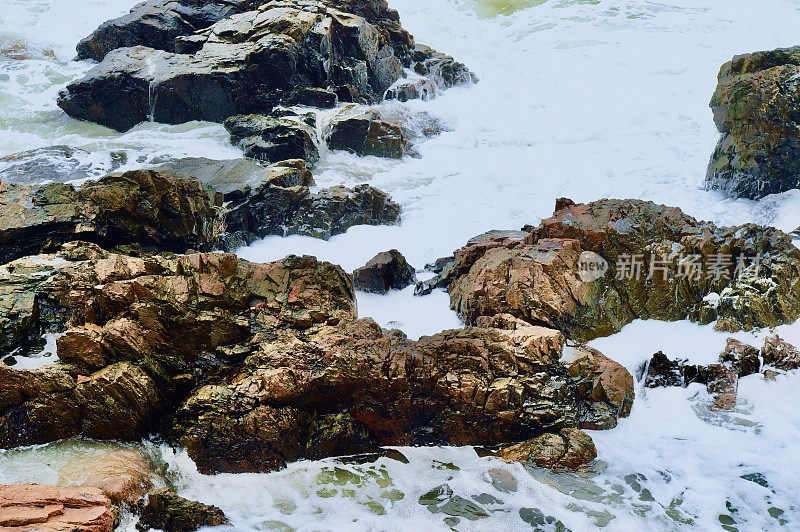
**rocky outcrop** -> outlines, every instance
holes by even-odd
[[[233,249],[267,236],[307,235],[327,240],[332,236],[346,232],[351,227],[359,225],[393,225],[399,222],[401,209],[388,195],[368,185],[360,185],[351,189],[340,186],[321,190],[313,193],[305,186],[279,186],[269,183],[259,188],[241,204],[231,205],[225,216],[228,234],[223,237],[222,245],[227,249]]]
[[[114,526],[114,515],[110,500],[95,488],[76,488],[72,489],[32,484],[23,485],[0,485],[0,528],[7,532],[28,532],[32,531],[43,532],[53,531],[96,532],[111,532]]]
[[[428,282],[419,292],[439,286],[448,286],[453,307],[467,323],[475,323],[479,317],[507,313],[533,324],[542,324],[560,330],[578,342],[612,334],[634,319],[682,320],[688,318],[704,323],[723,317],[746,329],[792,323],[800,316],[800,253],[787,235],[775,229],[748,224],[736,227],[721,227],[689,217],[678,209],[636,200],[602,200],[587,204],[568,204],[536,227],[525,227],[526,236],[500,234],[468,245],[456,252],[453,260],[438,277]],[[595,277],[582,269],[588,262],[601,269]]]
[[[103,62],[60,94],[58,105],[70,115],[124,131],[146,120],[175,124],[196,120],[221,121],[234,115],[267,114],[277,106],[309,102],[309,89],[321,89],[337,96],[338,100],[371,103],[381,100],[387,89],[404,76],[404,66],[427,73],[443,87],[474,80],[474,76],[454,59],[424,47],[414,47],[413,39],[400,26],[398,16],[381,0],[367,2],[275,0],[249,11],[230,16],[190,35],[185,26],[200,27],[220,16],[237,10],[242,3],[218,3],[171,2],[169,8],[154,0],[135,9],[128,19],[109,22],[81,47],[83,56],[103,57]],[[189,10],[196,16],[191,21],[181,12]],[[151,38],[148,32],[157,27]]]
[[[140,530],[157,529],[172,532],[191,532],[206,527],[213,527],[230,525],[222,510],[215,506],[206,505],[199,502],[187,500],[166,488],[151,491],[148,495],[148,500],[143,509],[140,516],[140,523],[136,526]]]
[[[718,78],[719,82],[710,104],[713,111],[715,123],[722,136],[712,156],[706,180],[706,187],[723,190],[728,196],[754,199],[800,187],[800,134],[797,127],[800,122],[800,85],[797,80],[800,69],[800,47],[738,55],[720,69]]]
[[[572,347],[571,356],[573,360],[568,364],[568,372],[575,379],[578,386],[578,394],[585,400],[582,404],[583,408],[578,413],[580,429],[605,430],[616,427],[618,419],[626,417],[630,414],[635,396],[634,381],[632,375],[621,365],[605,356],[597,350],[583,346]]]
[[[34,149],[0,158],[0,182],[28,185],[41,185],[47,183],[69,183],[78,184],[90,179],[96,179],[116,170],[128,161],[126,152],[93,153],[69,146],[58,145]]]
[[[32,186],[0,183],[0,264],[20,257],[57,249],[61,244],[73,240],[86,240],[106,246],[137,245],[143,248],[180,252],[191,248],[202,249],[212,246],[223,229],[220,196],[194,180],[172,176],[153,170],[142,170],[109,175],[95,182],[89,182],[77,188],[70,185],[56,183],[40,186]]]
[[[563,467],[573,469],[590,462],[596,458],[597,452],[591,437],[583,431],[573,428],[566,428],[557,433],[548,433],[528,441],[503,448],[496,454],[501,458],[508,461],[530,462],[540,467],[551,468]]]
[[[764,364],[782,370],[794,370],[800,368],[800,351],[793,345],[783,340],[777,335],[772,335],[765,338],[765,343],[761,350],[761,356]]]
[[[30,317],[28,330],[19,332],[20,338],[45,330],[64,332],[57,341],[60,363],[29,371],[18,371],[0,364],[0,447],[6,448],[52,441],[78,435],[99,439],[134,440],[159,427],[162,413],[191,390],[247,356],[253,331],[285,324],[299,328],[336,321],[356,314],[351,280],[340,268],[308,258],[290,257],[282,261],[264,265],[248,263],[231,255],[199,254],[170,258],[153,255],[138,258],[112,254],[105,258],[69,262],[50,257],[23,259],[3,267],[9,275],[28,276],[35,287],[28,296],[37,312]],[[12,342],[7,343],[9,350],[19,347]]]
[[[301,159],[311,163],[319,160],[319,152],[314,140],[316,134],[313,128],[304,122],[293,117],[277,118],[259,115],[249,115],[245,116],[235,116],[225,120],[224,125],[230,134],[232,143],[242,148],[246,157],[267,162],[275,162],[291,159]]]
[[[353,271],[354,283],[356,290],[373,293],[384,294],[391,290],[400,290],[416,282],[416,274],[414,268],[410,266],[403,255],[398,250],[394,249],[387,252],[380,253],[368,261],[366,265]]]

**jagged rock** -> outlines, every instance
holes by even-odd
[[[244,359],[252,348],[248,344],[255,330],[280,326],[304,328],[356,315],[352,281],[341,269],[308,257],[291,257],[271,264],[253,264],[226,254],[198,254],[169,258],[152,255],[139,258],[112,254],[102,259],[75,262],[57,261],[52,257],[22,259],[3,268],[19,276],[29,276],[36,286],[29,297],[39,312],[32,317],[26,334],[47,330],[63,332],[56,345],[61,363],[30,371],[19,371],[0,365],[0,448],[43,443],[78,435],[101,439],[134,440],[159,427],[164,409],[181,400],[193,388]]]
[[[440,53],[425,45],[417,45],[411,53],[411,68],[415,73],[431,79],[439,88],[444,89],[460,85],[477,83],[479,78],[465,66],[450,56]]]
[[[705,323],[721,318],[733,320],[743,328],[768,327],[794,322],[800,315],[800,252],[792,245],[788,236],[778,230],[749,224],[728,228],[698,221],[676,209],[637,200],[600,200],[593,203],[567,206],[536,227],[528,227],[524,242],[516,238],[497,238],[471,244],[457,251],[454,263],[443,271],[434,284],[449,287],[452,308],[468,323],[475,323],[479,316],[508,313],[531,323],[557,328],[579,342],[612,334],[634,319],[682,320],[688,318]],[[609,265],[604,276],[584,281],[578,263],[587,251]],[[687,259],[694,257],[696,269],[687,269]],[[729,261],[715,267],[720,257]]]
[[[106,246],[136,244],[145,249],[184,251],[189,248],[202,249],[213,245],[223,231],[221,205],[221,196],[193,180],[172,176],[154,170],[140,170],[117,174],[111,174],[95,182],[88,182],[78,188],[63,184],[31,186],[0,183],[0,264],[20,257],[57,249],[62,244],[71,240],[88,240]]]
[[[719,82],[710,104],[713,111],[715,124],[722,135],[711,159],[706,180],[706,187],[723,190],[728,196],[754,199],[800,187],[800,136],[797,125],[799,119],[800,89],[796,78],[800,70],[800,47],[737,55],[720,69],[718,78]]]
[[[720,362],[731,362],[733,367],[736,371],[738,376],[743,377],[760,372],[761,362],[759,349],[741,342],[732,338],[728,338],[725,350],[720,356]]]
[[[177,52],[176,39],[181,36],[190,35],[234,14],[244,12],[258,3],[253,0],[150,0],[138,4],[126,15],[106,22],[77,45],[78,60],[91,59],[101,62],[108,53],[115,49],[140,45],[145,45],[156,49]]]
[[[538,466],[547,468],[564,467],[573,469],[590,462],[596,458],[597,452],[591,437],[583,431],[573,428],[566,428],[556,433],[547,433],[528,441],[503,448],[497,453],[500,458],[508,461],[531,462]]]
[[[362,156],[370,155],[379,157],[400,158],[408,151],[408,143],[400,126],[381,120],[379,114],[374,111],[369,111],[359,114],[344,113],[340,117],[334,118],[326,127],[324,138],[331,150],[344,150]]]
[[[141,512],[139,530],[159,529],[169,532],[191,532],[204,527],[213,527],[230,525],[222,510],[217,507],[186,499],[167,488],[150,491],[148,495],[148,501]]]
[[[309,456],[320,457],[320,450],[331,449],[330,443],[317,448],[308,441],[309,427],[316,427],[318,412],[347,414],[346,422],[329,423],[326,441],[335,441],[337,452],[355,454],[371,449],[373,445],[409,445],[432,444],[470,445],[508,443],[566,427],[577,427],[580,404],[588,399],[578,397],[575,382],[558,361],[564,338],[554,330],[528,326],[514,330],[471,328],[446,332],[414,342],[386,333],[370,320],[344,321],[336,326],[315,326],[301,334],[281,330],[268,342],[262,342],[226,385],[211,384],[197,390],[183,405],[175,418],[175,435],[203,472],[269,471],[283,466],[286,462]]]
[[[58,485],[64,487],[98,488],[115,505],[125,504],[130,507],[143,498],[152,487],[155,474],[151,465],[141,452],[131,448],[119,448],[105,453],[101,456],[74,460],[64,469],[60,470]]]
[[[314,142],[315,132],[311,127],[301,121],[290,118],[279,118],[257,115],[234,116],[225,120],[224,124],[231,136],[231,142],[241,147],[246,157],[269,162],[275,162],[291,159],[302,159],[308,162],[316,162],[319,158],[318,148]]]
[[[55,183],[82,182],[89,179],[97,179],[117,169],[127,161],[127,155],[123,152],[114,152],[99,154],[68,146],[59,145],[45,147],[10,155],[0,158],[0,182],[28,185],[39,185],[47,183]]]
[[[397,250],[393,249],[387,252],[380,253],[374,257],[364,266],[355,270],[353,273],[355,289],[373,293],[385,294],[390,290],[400,290],[416,282],[416,274],[414,268],[409,265],[403,255]]]
[[[167,162],[157,168],[161,171],[190,179],[195,179],[223,195],[225,202],[242,202],[255,190],[267,183],[285,187],[300,186],[313,186],[315,183],[305,161],[297,159],[285,160],[266,167],[257,164],[247,159],[237,159],[220,161],[203,158],[184,158]]]
[[[297,98],[297,104],[326,109],[334,108],[338,103],[338,97],[336,93],[329,90],[311,87],[299,91]]]
[[[764,364],[783,370],[793,370],[800,368],[800,351],[795,346],[784,341],[777,335],[773,335],[767,337],[761,350],[761,354]]]
[[[232,249],[270,235],[283,236],[298,234],[324,239],[346,232],[350,227],[358,225],[392,225],[398,223],[400,216],[400,207],[386,194],[368,185],[360,185],[352,189],[339,186],[311,193],[307,187],[284,187],[268,184],[259,188],[244,202],[231,208],[225,217],[229,234],[225,238],[223,243],[226,249]]]
[[[731,410],[735,407],[737,399],[738,383],[738,375],[735,368],[720,364],[713,364],[708,366],[709,379],[707,386],[708,392],[714,395],[714,401],[711,407],[714,410]]]
[[[584,404],[584,409],[579,412],[580,428],[595,430],[604,430],[616,427],[618,418],[628,417],[632,408],[635,396],[634,381],[632,376],[623,366],[608,358],[598,351],[587,347],[573,347],[572,352],[573,360],[568,366],[568,372],[578,382],[578,394],[587,400]]]
[[[385,99],[390,100],[397,100],[404,102],[415,99],[426,101],[435,97],[437,93],[437,88],[435,83],[428,78],[420,77],[401,79],[386,91]]]
[[[22,485],[0,485],[0,527],[5,532],[43,532],[54,531],[97,532],[111,532],[114,526],[114,513],[109,499],[96,488],[62,488],[32,484]]]

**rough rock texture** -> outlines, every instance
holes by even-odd
[[[634,319],[682,320],[687,318],[706,323],[722,318],[737,322],[742,328],[767,327],[794,322],[800,315],[800,251],[792,245],[788,236],[775,229],[748,224],[737,227],[721,227],[689,217],[680,210],[637,200],[600,200],[589,204],[567,205],[537,227],[527,227],[524,241],[515,235],[498,235],[466,246],[455,253],[454,261],[419,292],[441,286],[449,286],[451,305],[467,323],[475,323],[480,316],[508,313],[529,322],[557,328],[573,339],[583,341],[615,333]],[[598,279],[584,281],[577,263],[586,251],[597,254],[610,265],[606,274]],[[692,268],[686,257],[694,256],[699,267]],[[718,257],[729,257],[729,262],[716,267]],[[638,255],[639,266],[634,268],[632,255]],[[739,258],[744,257],[744,268],[738,268]],[[753,267],[753,258],[760,257],[757,268]]]
[[[137,526],[141,530],[148,530],[152,528],[163,530],[169,532],[191,532],[204,527],[212,527],[230,525],[222,510],[215,506],[206,505],[195,501],[191,501],[179,496],[168,488],[164,488],[151,491],[148,495],[148,501],[141,513],[140,522]]]
[[[624,418],[630,414],[635,396],[634,381],[632,375],[622,366],[594,349],[586,347],[573,347],[572,352],[573,360],[568,366],[568,371],[578,384],[578,393],[586,400],[583,404],[584,408],[579,413],[580,428],[594,430],[604,430],[616,427],[618,418]]]
[[[268,183],[256,189],[243,203],[231,206],[225,217],[228,233],[223,240],[223,246],[227,249],[233,249],[267,236],[307,235],[323,239],[346,232],[349,228],[358,225],[392,225],[398,223],[400,218],[400,207],[386,194],[368,185],[360,185],[352,189],[339,186],[321,190],[313,194],[306,186],[280,186]]]
[[[302,159],[310,163],[319,160],[319,152],[314,140],[316,134],[313,128],[300,120],[292,118],[277,118],[259,115],[232,116],[223,123],[230,134],[232,143],[241,147],[246,157],[262,161],[275,162],[291,159]]]
[[[738,55],[722,67],[718,76],[719,82],[710,104],[714,114],[714,121],[722,136],[712,156],[706,181],[708,187],[725,191],[730,196],[754,199],[800,187],[800,84],[797,77],[800,72],[800,47]]]
[[[143,498],[153,486],[153,479],[155,475],[152,466],[142,453],[134,449],[128,448],[120,448],[89,459],[78,459],[73,461],[64,469],[59,472],[58,486],[69,487],[97,488],[117,506],[124,504],[130,507]]]
[[[777,335],[773,335],[766,338],[764,346],[762,347],[761,354],[764,364],[783,370],[794,370],[800,368],[800,351],[795,346],[784,341]]]
[[[57,145],[35,149],[7,156],[0,158],[0,181],[25,185],[37,185],[48,183],[82,182],[88,179],[97,179],[117,169],[127,161],[127,154],[123,152],[95,153],[68,146]]]
[[[331,150],[344,150],[362,156],[372,156],[392,158],[400,158],[409,150],[409,145],[400,126],[380,119],[380,115],[374,111],[369,111],[364,113],[353,115],[345,115],[335,119],[328,125],[324,134],[324,139]]]
[[[0,273],[30,278],[33,307],[39,310],[29,319],[29,328],[17,336],[32,336],[37,331],[65,332],[58,340],[58,356],[61,363],[26,372],[0,365],[0,448],[54,441],[79,434],[98,439],[135,440],[163,422],[160,414],[198,385],[247,356],[250,337],[262,327],[276,327],[281,323],[301,328],[355,316],[352,281],[340,268],[308,258],[292,257],[270,264],[253,264],[225,254],[197,254],[171,258],[152,256],[137,258],[118,255],[74,262],[55,261],[53,257],[28,258],[6,265]],[[8,349],[19,347],[8,341]]]
[[[726,348],[720,356],[720,362],[729,362],[739,377],[743,377],[760,372],[761,362],[759,349],[741,342],[732,338],[727,339]]]
[[[91,532],[111,532],[114,525],[114,514],[112,510],[111,501],[96,488],[62,488],[32,484],[23,485],[0,485],[0,528],[5,532],[46,532],[50,531]]]
[[[195,180],[171,176],[154,170],[140,170],[117,174],[111,174],[95,182],[89,182],[77,188],[64,184],[31,186],[0,183],[0,264],[20,257],[56,249],[69,240],[85,240],[108,246],[136,244],[145,249],[181,251],[211,247],[223,231],[221,197]]]
[[[403,255],[397,250],[393,249],[387,252],[382,252],[368,261],[366,265],[355,270],[353,274],[355,289],[367,292],[384,294],[391,290],[400,290],[416,282],[416,274],[414,268],[410,266]]]
[[[573,469],[592,461],[596,458],[597,452],[591,437],[583,431],[573,428],[566,428],[556,433],[547,433],[525,442],[506,447],[498,451],[497,455],[504,460],[511,461],[531,462],[538,466],[549,468],[564,467]]]

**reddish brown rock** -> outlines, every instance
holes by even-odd
[[[540,467],[553,468],[562,467],[574,469],[592,461],[596,458],[597,452],[591,437],[583,431],[572,428],[566,428],[555,434],[545,434],[528,441],[503,448],[496,454],[501,458],[508,461],[530,462]]]
[[[738,375],[736,369],[731,367],[719,364],[708,365],[709,376],[708,381],[708,391],[715,397],[712,406],[712,410],[731,410],[736,407],[738,388]]]
[[[66,487],[97,488],[116,505],[124,504],[130,507],[142,499],[153,486],[154,471],[151,464],[139,451],[128,448],[121,448],[104,453],[101,457],[73,461],[65,468],[60,471],[58,485]]]
[[[725,349],[720,356],[720,362],[730,362],[740,378],[759,372],[761,364],[759,349],[741,342],[732,338],[728,338]]]
[[[777,335],[767,336],[764,345],[761,350],[761,354],[764,364],[783,370],[792,370],[800,368],[800,351],[793,345],[783,340]]]
[[[7,532],[45,532],[49,531],[74,532],[111,532],[114,524],[114,517],[111,501],[96,488],[61,488],[32,484],[23,485],[0,485],[0,528]]]

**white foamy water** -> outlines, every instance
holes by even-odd
[[[470,237],[490,229],[515,229],[550,215],[558,195],[585,202],[605,197],[636,197],[679,206],[692,215],[727,225],[753,221],[793,231],[800,223],[800,195],[795,191],[755,201],[726,199],[702,188],[707,162],[717,138],[708,104],[720,65],[738,53],[799,44],[800,2],[784,0],[547,0],[390,0],[416,38],[466,62],[482,78],[478,86],[452,89],[431,102],[409,102],[404,109],[431,112],[452,130],[417,145],[421,157],[390,161],[324,151],[314,175],[320,186],[369,183],[390,193],[403,207],[403,221],[398,227],[357,227],[326,242],[302,237],[268,238],[238,252],[252,260],[274,260],[291,253],[307,253],[338,263],[350,272],[380,251],[396,247],[418,268],[462,245]],[[221,506],[240,530],[388,530],[403,529],[512,530],[528,528],[583,530],[601,525],[607,530],[768,530],[785,523],[785,529],[799,529],[800,375],[788,374],[766,383],[758,374],[741,379],[737,410],[723,415],[708,411],[709,395],[701,388],[640,390],[631,417],[614,430],[592,433],[600,456],[586,472],[552,473],[479,457],[472,449],[401,449],[409,464],[387,456],[372,463],[302,462],[270,475],[200,476],[182,450],[160,449],[182,494]],[[92,66],[70,62],[76,42],[104,20],[131,8],[133,0],[5,0],[0,15],[0,155],[51,144],[67,144],[92,150],[125,150],[131,167],[164,156],[239,157],[220,125],[197,123],[175,126],[144,124],[125,134],[67,118],[54,104],[58,90]],[[693,324],[638,322],[593,344],[634,371],[657,350],[703,363],[716,359],[727,336]],[[416,300],[407,289],[384,297],[359,294],[359,313],[415,337],[459,325],[444,292]],[[0,453],[0,481],[37,480],[36,466],[51,455],[38,449]],[[516,478],[517,491],[503,491],[491,484],[490,470],[501,467]],[[449,504],[425,504],[427,492],[445,484],[453,493]],[[779,329],[789,341],[800,341],[800,326]],[[761,337],[740,334],[740,338],[760,347]]]

